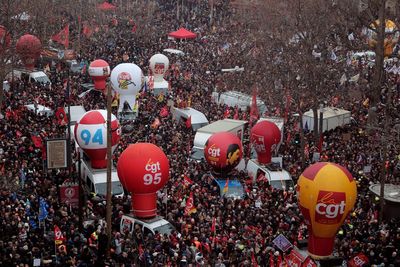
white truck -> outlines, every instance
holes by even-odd
[[[220,93],[215,91],[214,91],[211,96],[213,101],[216,103],[221,104],[225,104],[231,107],[236,107],[236,106],[242,110],[242,111],[246,111],[249,106],[250,108],[252,101],[252,96],[247,94],[242,93],[237,91],[228,91]],[[265,104],[258,96],[256,100],[256,101],[258,109],[260,114],[264,114],[267,109]]]
[[[88,194],[93,194],[101,199],[105,199],[106,195],[107,187],[107,174],[105,169],[93,169],[90,164],[86,159],[82,158],[80,166],[80,171],[82,182],[84,186],[85,192]],[[124,191],[121,183],[118,176],[116,168],[113,168],[111,173],[112,195],[121,198],[124,196]],[[77,161],[76,167],[79,172],[79,164]]]
[[[182,109],[182,108],[171,107],[171,111],[174,119],[178,121],[181,121],[186,122],[186,121],[190,116],[191,120],[192,129],[195,131],[200,128],[207,125],[209,122],[205,115],[201,112],[195,109],[191,108],[186,108]]]
[[[260,179],[266,179],[271,186],[276,189],[290,190],[294,190],[294,183],[289,172],[283,169],[279,163],[272,162],[268,164],[261,164],[255,159],[251,159],[247,162],[246,169],[249,176],[253,178],[253,183]]]
[[[230,132],[238,136],[243,143],[243,134],[248,123],[247,121],[228,119],[221,120],[216,121],[203,127],[198,129],[195,135],[192,149],[191,158],[195,160],[200,160],[204,158],[204,148],[207,141],[210,136],[215,133],[222,132]]]

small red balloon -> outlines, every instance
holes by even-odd
[[[11,39],[10,33],[8,31],[4,26],[0,25],[0,54],[1,54],[10,47]]]
[[[105,61],[101,59],[97,59],[92,62],[91,63],[88,71],[93,80],[95,89],[103,91],[106,87],[106,80],[110,75],[111,71],[110,70],[109,64]]]
[[[33,69],[36,61],[39,57],[42,49],[42,45],[41,42],[36,36],[28,34],[25,34],[19,38],[16,44],[16,50],[25,66],[28,68]]]
[[[261,121],[254,126],[251,130],[251,142],[253,146],[257,153],[257,160],[262,164],[267,164],[271,162],[271,153],[279,143],[281,139],[281,133],[279,129],[274,122],[267,121]]]
[[[242,145],[240,139],[235,135],[229,132],[220,132],[212,135],[207,141],[204,149],[204,153],[206,161],[211,165],[214,170],[219,173],[223,173],[227,172],[231,170],[238,165],[242,157]]]
[[[123,151],[118,161],[117,170],[120,181],[126,190],[132,193],[132,209],[136,217],[142,218],[155,217],[157,208],[156,203],[156,192],[166,184],[169,178],[169,160],[163,151],[158,147],[150,143],[135,143],[137,144],[130,145]]]

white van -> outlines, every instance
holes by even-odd
[[[95,169],[91,168],[90,164],[85,159],[81,159],[81,178],[84,185],[85,190],[87,194],[94,194],[94,195],[105,199],[107,190],[107,179],[106,170],[102,169]],[[119,179],[115,168],[113,168],[112,173],[112,195],[118,197],[123,197],[124,191]],[[79,163],[76,164],[77,170],[79,170]]]
[[[48,84],[51,85],[51,82],[48,76],[42,71],[35,70],[31,70],[20,68],[18,68],[7,74],[6,79],[10,81],[13,77],[13,73],[14,74],[14,78],[17,78],[21,80],[27,81],[31,83],[36,83],[34,82],[40,83],[44,85]]]
[[[262,175],[266,178],[271,186],[276,189],[290,190],[294,190],[294,183],[289,173],[281,167],[279,163],[275,163],[273,162],[269,164],[265,165],[261,164],[255,159],[251,159],[247,162],[246,169],[249,176],[253,178],[253,183],[256,183],[257,179]]]
[[[195,131],[200,128],[209,124],[209,122],[205,115],[201,112],[195,109],[189,107],[189,108],[182,109],[180,108],[172,107],[171,110],[174,120],[186,122],[186,120],[190,117],[191,117],[191,121],[192,129]]]
[[[24,106],[30,111],[33,112],[38,115],[41,115],[49,117],[53,115],[54,115],[54,111],[50,108],[46,107],[42,105],[36,104],[29,104]]]
[[[147,219],[139,219],[132,216],[134,215],[123,215],[120,222],[120,232],[123,233],[130,232],[128,233],[133,233],[137,224],[145,235],[143,236],[147,236],[148,234],[155,235],[157,232],[161,234],[165,234],[169,235],[171,232],[176,230],[174,226],[162,217],[161,216],[157,216],[153,218]]]
[[[247,121],[228,119],[216,121],[203,127],[198,129],[195,135],[191,154],[191,158],[198,161],[202,160],[204,157],[204,148],[207,141],[210,136],[215,133],[222,132],[229,132],[239,137],[239,138],[243,143],[243,134],[245,131],[246,126],[247,128],[248,123]]]
[[[231,107],[236,107],[236,106],[242,110],[242,111],[246,111],[249,106],[250,108],[252,101],[252,96],[247,94],[242,93],[237,91],[229,91],[220,93],[215,91],[214,90],[211,97],[214,102],[220,104],[225,104]],[[264,114],[267,109],[265,104],[258,96],[256,100],[256,101],[258,109],[260,114]]]

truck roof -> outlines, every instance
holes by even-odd
[[[222,120],[216,121],[197,130],[198,133],[213,133],[229,131],[241,126],[245,125],[248,121],[238,120],[229,119],[226,119]]]
[[[71,123],[74,123],[78,121],[86,112],[85,108],[82,106],[70,106],[70,113],[71,111],[70,119]],[[64,109],[66,113],[67,115],[68,113],[68,109],[66,106]]]
[[[180,108],[172,107],[173,111],[180,114],[181,115],[185,115],[185,118],[191,117],[191,120],[192,124],[195,123],[208,123],[208,120],[205,115],[201,112],[195,109],[189,107],[189,108],[182,109]]]
[[[131,214],[127,214],[122,216],[127,217],[131,219],[136,221],[140,221],[147,224],[152,228],[154,229],[155,228],[162,226],[166,224],[169,224],[169,222],[162,217],[160,216],[156,216],[152,218],[147,219],[143,218],[136,218],[132,215]]]

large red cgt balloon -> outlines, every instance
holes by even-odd
[[[156,202],[157,197],[156,192],[166,184],[169,178],[169,162],[167,157],[161,149],[153,144],[149,143],[135,143],[137,144],[130,145],[123,151],[118,161],[117,168],[119,178],[124,188],[132,194],[132,209],[135,216],[139,218],[147,218],[156,216],[157,207]]]
[[[33,69],[36,61],[39,57],[42,49],[42,45],[41,42],[36,36],[28,34],[25,34],[19,38],[16,44],[16,50],[25,66],[26,67],[30,69]]]
[[[263,164],[267,164],[271,162],[271,153],[279,143],[281,139],[281,133],[279,129],[274,122],[267,121],[261,121],[254,126],[251,130],[251,142],[257,153],[257,159],[259,163]]]
[[[11,38],[10,34],[4,26],[0,25],[0,54],[1,54],[6,50],[9,48],[11,42]]]
[[[223,173],[227,172],[231,170],[238,165],[242,157],[242,147],[241,140],[235,135],[229,132],[220,132],[212,135],[207,141],[204,149],[204,153],[206,161],[213,167],[214,171],[219,173]]]

